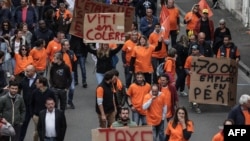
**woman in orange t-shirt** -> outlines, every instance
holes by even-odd
[[[184,18],[184,24],[186,24],[186,33],[188,36],[189,31],[194,31],[196,24],[199,20],[199,19],[201,16],[199,12],[199,6],[198,4],[194,4],[190,12],[187,13]]]
[[[161,40],[156,47],[148,44],[148,41],[146,36],[142,35],[139,39],[137,46],[135,46],[131,56],[130,66],[130,70],[131,74],[132,72],[136,73],[138,72],[142,72],[145,78],[145,81],[150,84],[151,84],[151,76],[153,72],[153,68],[151,60],[152,53],[155,51],[157,51],[161,50],[162,45],[161,43],[163,39],[161,37]]]
[[[217,133],[213,136],[212,141],[224,141],[223,127],[222,126],[222,130]],[[234,124],[233,120],[229,119],[226,119],[223,124],[223,126],[226,125],[234,125]]]
[[[15,53],[15,56],[14,57],[16,62],[14,70],[14,74],[16,79],[18,80],[16,81],[22,80],[22,79],[25,75],[25,70],[27,66],[33,64],[33,60],[32,56],[29,55],[29,51],[30,51],[28,46],[24,45],[22,45],[19,50],[19,53]]]
[[[176,111],[174,117],[174,119],[169,122],[165,131],[166,137],[165,141],[187,141],[189,140],[191,136],[194,131],[194,126],[192,121],[190,120],[189,120],[187,111],[185,107],[178,107]]]
[[[32,56],[34,62],[33,64],[36,69],[37,73],[41,75],[43,75],[46,69],[47,64],[49,60],[48,59],[48,55],[45,48],[44,49],[45,45],[45,40],[41,39],[39,39],[35,42],[35,46],[30,52],[30,56]]]

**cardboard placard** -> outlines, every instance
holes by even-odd
[[[231,106],[235,105],[236,101],[237,91],[237,82],[238,70],[238,66],[235,60],[229,59],[224,58],[220,59],[204,57],[194,57],[192,58],[191,79],[189,93],[189,101],[192,102],[207,104],[224,105]]]
[[[83,30],[84,32],[83,39],[85,43],[118,43],[116,44],[122,43],[120,44],[124,43],[125,39],[124,26],[124,13],[88,13],[90,14],[85,14],[84,23],[90,23],[88,24],[84,24],[84,28]]]
[[[124,13],[125,19],[125,32],[130,31],[133,20],[135,13],[135,8],[131,6],[130,6],[110,5],[92,1],[88,0],[75,0],[75,4],[73,17],[69,33],[75,36],[82,38],[83,36],[83,24],[84,18],[85,13]],[[88,23],[84,23],[85,24],[90,24]]]
[[[92,129],[92,141],[153,141],[152,128],[151,126],[142,126],[140,127],[130,127],[110,128],[106,128]]]

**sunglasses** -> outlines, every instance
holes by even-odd
[[[3,26],[8,26],[8,24],[4,24]]]
[[[20,50],[26,50],[24,51],[28,50],[23,48]]]

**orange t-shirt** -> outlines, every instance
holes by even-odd
[[[164,31],[159,32],[161,33],[152,32],[149,37],[149,44],[150,44],[156,47],[158,45],[158,41],[161,36],[164,38],[162,39],[168,39],[168,38],[165,33]],[[152,57],[159,58],[165,58],[167,55],[167,47],[165,43],[162,43],[162,47],[161,50],[157,51],[155,51],[152,53]],[[163,40],[162,42],[164,42]]]
[[[46,51],[45,48],[43,48],[40,50],[39,50],[35,48],[33,48],[30,52],[30,56],[32,56],[34,62],[33,63],[33,64],[37,71],[44,71],[46,69],[47,61],[48,56]]]
[[[153,67],[151,62],[151,58],[152,54],[155,49],[155,47],[153,46],[146,47],[142,46],[135,46],[132,54],[133,55],[131,56],[136,58],[134,66],[135,68],[135,73],[139,72],[148,73],[152,73],[153,71]]]
[[[230,58],[230,48],[226,48],[226,58]],[[217,53],[217,58],[220,58],[221,56],[221,54],[220,47]],[[238,47],[236,51],[236,56],[240,56],[240,53]]]
[[[164,67],[165,72],[166,72],[170,75],[172,75],[170,77],[174,79],[175,78],[176,68],[176,63],[174,62],[177,62],[173,59],[175,58],[169,57],[168,56],[165,64]]]
[[[70,69],[70,72],[72,72],[72,65],[71,60],[68,54],[67,53],[63,53],[63,59],[66,65],[68,65]],[[77,59],[75,55],[74,56],[73,62],[74,61],[78,60]]]
[[[47,46],[46,51],[50,59],[50,62],[54,61],[53,60],[54,54],[57,52],[61,51],[61,47],[62,49],[61,44],[62,43],[57,42],[54,38],[54,40],[50,41]]]
[[[243,110],[243,114],[245,118],[245,125],[250,125],[250,114],[248,110]]]
[[[29,55],[28,57],[23,57],[18,53],[16,53],[15,56],[16,63],[14,71],[14,75],[17,75],[21,73],[22,72],[24,72],[27,66],[33,64],[33,60],[32,56]]]
[[[178,123],[176,127],[174,128],[173,129],[172,122],[174,121],[170,121],[167,126],[166,130],[165,131],[166,135],[169,135],[170,136],[168,141],[188,141],[184,139],[183,133],[183,129],[181,123]],[[194,128],[193,123],[192,121],[188,121],[187,126],[186,124],[187,131],[194,132]]]
[[[130,63],[131,57],[133,50],[136,45],[137,44],[132,41],[132,40],[128,40],[128,42],[127,40],[123,46],[122,51],[126,52],[126,57],[125,55],[126,61],[126,65],[128,65],[129,67]]]
[[[174,7],[175,8],[167,8],[167,9],[169,13],[170,28],[170,30],[177,30],[177,26],[178,26],[177,20],[179,17],[179,10],[178,9]]]
[[[196,14],[195,14],[191,11],[192,12],[188,12],[185,16],[184,19],[186,20],[191,19],[187,24],[186,29],[189,30],[194,30],[196,25],[199,20],[199,19]]]
[[[164,99],[166,106],[167,104],[167,109],[168,109],[166,114],[166,118],[171,118],[173,115],[172,110],[171,110],[174,105],[172,105],[172,100],[171,93],[168,87],[162,87],[161,91],[164,95]]]
[[[151,88],[150,84],[146,83],[145,85],[141,86],[134,83],[132,83],[129,87],[127,91],[127,95],[129,96],[133,106],[141,115],[146,115],[146,110],[144,110],[142,109],[143,99],[146,94],[150,92]]]
[[[219,132],[217,133],[213,136],[212,141],[224,141],[224,137],[222,133],[223,132]]]
[[[65,12],[63,14],[64,19],[68,19],[73,17],[70,11],[66,9],[65,8]],[[55,14],[56,18],[58,19],[60,15],[60,10],[57,10]]]
[[[164,94],[160,93],[156,98],[152,100],[152,102],[150,106],[147,110],[146,121],[147,119],[147,124],[150,125],[155,126],[160,124],[162,120],[163,108],[166,105],[164,99]],[[143,104],[147,102],[148,100],[152,98],[152,94],[148,93],[148,94],[144,96]]]

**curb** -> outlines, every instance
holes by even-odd
[[[239,64],[238,68],[242,70],[240,71],[243,71],[246,75],[246,76],[250,78],[250,68],[241,61],[239,61],[239,63],[237,64]],[[175,7],[179,9],[180,13],[181,16],[184,17],[185,17],[186,12],[182,9],[176,4],[175,3]]]

